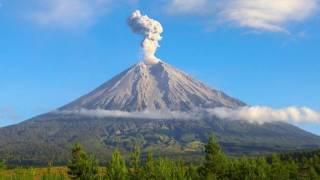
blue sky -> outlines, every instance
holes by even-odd
[[[219,89],[252,105],[262,105],[277,108],[292,106],[305,106],[320,112],[320,64],[319,60],[320,44],[320,19],[317,0],[284,0],[281,4],[276,0],[230,0],[226,1],[192,0],[164,0],[155,2],[134,0],[33,0],[26,2],[15,0],[0,0],[0,126],[13,124],[61,106],[90,91],[116,74],[138,61],[141,56],[140,42],[142,38],[132,33],[125,20],[136,9],[140,9],[142,13],[159,20],[164,28],[163,38],[157,53],[159,58],[203,81],[213,87]],[[320,135],[320,123],[303,123],[298,126]]]

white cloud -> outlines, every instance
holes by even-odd
[[[208,13],[209,10],[210,12],[210,8],[207,6],[210,4],[210,0],[171,0],[170,4],[168,8],[169,13],[173,13],[174,14],[176,13],[187,14],[191,13],[196,14],[203,14]]]
[[[31,19],[36,23],[42,25],[50,26],[69,27],[73,27],[81,25],[86,25],[94,22],[96,18],[104,13],[111,5],[111,0],[35,0],[35,6],[38,5],[36,9],[31,12]]]
[[[306,107],[289,107],[281,109],[274,109],[269,107],[261,106],[246,106],[248,107],[243,107],[235,109],[225,108],[218,108],[212,109],[208,111],[210,114],[218,117],[223,119],[247,121],[251,123],[256,123],[260,124],[272,122],[300,123],[320,123],[320,112],[311,109]]]
[[[170,0],[168,7],[170,11],[178,14],[185,13],[193,14],[197,15],[200,12],[206,12],[207,16],[217,21],[228,22],[237,26],[250,28],[260,30],[276,32],[281,32],[286,31],[286,26],[292,22],[300,22],[312,16],[317,9],[318,4],[318,0],[215,0],[211,1],[207,0],[188,0],[184,5],[184,0]]]
[[[55,113],[73,114],[77,114],[86,116],[102,118],[107,117],[118,117],[138,119],[140,118],[151,119],[162,119],[166,120],[177,119],[186,120],[191,119],[193,120],[216,117],[227,120],[234,120],[245,121],[251,123],[256,123],[261,124],[275,122],[296,123],[300,124],[307,123],[320,123],[320,112],[311,109],[306,107],[290,107],[279,109],[274,109],[269,107],[261,106],[244,106],[246,107],[234,108],[235,109],[220,107],[222,108],[206,109],[198,110],[191,112],[180,112],[176,111],[160,112],[149,111],[139,112],[130,112],[111,110],[105,110],[101,109],[95,110],[91,110],[83,109],[75,111],[58,111]]]
[[[157,112],[153,111],[153,112],[149,111],[137,112],[131,112],[112,110],[105,110],[101,109],[93,110],[83,109],[79,109],[81,110],[71,111],[57,111],[54,113],[73,114],[77,114],[92,117],[102,118],[107,117],[117,117],[139,119],[139,118],[152,119],[194,119],[200,116],[196,113],[189,113],[173,111],[169,112]]]

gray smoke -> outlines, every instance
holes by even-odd
[[[143,35],[143,40],[141,44],[143,50],[144,56],[143,60],[147,63],[150,64],[154,64],[159,62],[159,60],[155,55],[156,51],[159,46],[159,41],[162,39],[161,34],[163,31],[162,25],[157,21],[153,19],[152,19],[145,15],[141,15],[141,11],[137,10],[132,13],[132,14],[128,19],[128,24],[131,28],[133,32],[138,34]]]

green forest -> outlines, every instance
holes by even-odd
[[[290,179],[299,180],[316,180],[320,179],[320,151],[290,153],[284,154],[277,154],[262,156],[258,156],[230,157],[225,154],[219,145],[215,137],[211,136],[205,146],[204,158],[200,161],[195,159],[195,163],[170,159],[163,157],[154,157],[151,152],[146,155],[141,155],[140,150],[138,146],[131,151],[130,155],[125,158],[119,150],[115,150],[112,155],[112,159],[105,165],[101,165],[93,155],[86,153],[80,144],[75,144],[71,151],[71,158],[65,167],[54,167],[49,162],[48,167],[42,168],[23,168],[6,166],[5,160],[0,161],[0,180],[12,179],[13,180],[35,179],[48,180],[74,179],[79,180],[161,180],[187,180],[208,179],[213,180],[217,179],[228,180],[286,180]]]

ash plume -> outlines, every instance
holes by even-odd
[[[143,15],[142,15],[140,11],[136,9],[128,19],[128,24],[131,28],[133,32],[138,34],[143,35],[143,40],[141,44],[143,51],[143,55],[144,55],[143,59],[146,63],[150,64],[154,64],[159,62],[159,60],[155,55],[156,51],[159,46],[159,41],[162,39],[161,34],[163,32],[163,28],[161,24],[157,21],[148,17],[149,16]]]

